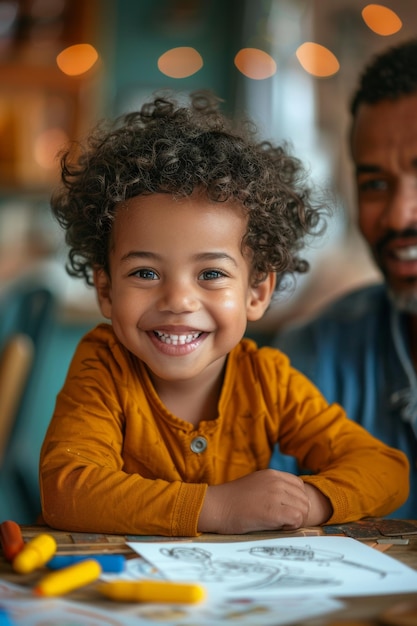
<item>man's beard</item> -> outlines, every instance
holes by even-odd
[[[417,226],[413,225],[414,226],[400,231],[389,230],[382,239],[379,240],[372,251],[373,257],[383,274],[387,284],[388,294],[391,301],[396,309],[402,312],[417,315],[417,287],[415,278],[410,278],[409,283],[409,290],[395,291],[390,285],[389,280],[389,276],[386,271],[384,265],[384,249],[389,243],[398,239],[404,240],[411,239],[413,243],[417,236]]]
[[[393,291],[388,284],[388,294],[391,301],[396,309],[402,312],[417,315],[417,292],[406,292],[398,293]]]

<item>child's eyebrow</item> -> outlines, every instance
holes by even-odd
[[[122,256],[121,258],[121,262],[127,262],[134,259],[152,259],[157,260],[162,258],[161,256],[155,253],[144,251],[130,251]]]
[[[237,266],[237,263],[233,256],[232,256],[227,253],[219,251],[215,251],[213,252],[202,252],[193,256],[193,260],[198,261],[218,261],[223,260],[230,261],[233,265]],[[128,262],[134,259],[147,259],[157,261],[163,261],[163,256],[157,253],[146,251],[139,251],[131,251],[125,254],[121,258],[121,262]]]
[[[195,255],[195,259],[198,261],[209,261],[224,260],[232,262],[237,267],[237,261],[230,255],[224,252],[218,252],[205,252]]]

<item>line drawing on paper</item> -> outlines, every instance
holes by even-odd
[[[225,559],[213,558],[211,551],[195,547],[179,546],[171,548],[162,548],[158,551],[163,555],[181,562],[182,573],[191,579],[197,578],[203,582],[211,582],[233,584],[232,591],[239,591],[250,590],[270,587],[279,583],[280,587],[293,587],[319,585],[340,585],[342,581],[333,576],[324,577],[322,576],[310,575],[301,568],[290,567],[286,564],[265,564],[256,559],[261,555],[250,553],[254,560],[244,560],[229,558]],[[280,556],[275,556],[274,560],[279,560]]]
[[[308,545],[301,548],[289,545],[291,546],[268,546],[252,547],[247,550],[240,550],[247,552],[253,556],[264,558],[288,561],[297,562],[314,562],[321,565],[329,566],[332,562],[337,561],[342,564],[373,572],[383,579],[388,573],[387,571],[368,566],[354,561],[347,560],[343,554],[338,552],[323,550],[314,550]]]
[[[328,537],[324,536],[261,538],[255,536],[254,540],[210,541],[199,541],[191,543],[130,544],[133,549],[157,568],[163,578],[170,580],[200,582],[206,586],[208,591],[218,597],[251,597],[254,593],[262,597],[287,597],[299,592],[306,596],[319,593],[340,597],[402,593],[406,590],[415,593],[417,589],[417,572],[398,561],[366,544],[348,537]]]

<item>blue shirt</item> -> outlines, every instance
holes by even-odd
[[[272,343],[289,356],[293,366],[306,374],[321,391],[329,402],[337,402],[343,406],[348,416],[360,424],[376,437],[391,446],[402,450],[408,457],[410,464],[410,495],[407,502],[389,517],[407,519],[417,519],[417,378],[410,354],[405,315],[398,312],[389,299],[384,285],[380,284],[359,289],[336,301],[316,318],[305,324],[279,333]],[[292,458],[283,458],[276,450],[271,461],[271,467],[299,473]]]

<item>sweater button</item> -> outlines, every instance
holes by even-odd
[[[196,436],[191,442],[190,447],[193,452],[199,454],[205,451],[207,447],[207,441],[204,437],[200,436]]]

